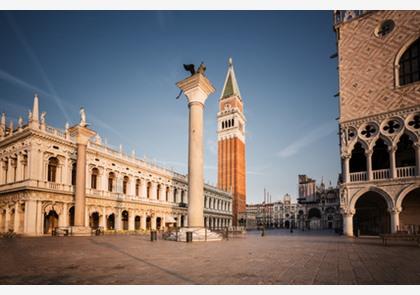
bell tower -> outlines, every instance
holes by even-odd
[[[232,206],[233,218],[233,225],[238,225],[238,216],[246,211],[246,190],[245,135],[245,124],[246,120],[243,111],[243,103],[235,75],[232,58],[229,58],[227,75],[224,84],[221,96],[219,100],[219,111],[217,116],[218,124],[218,187],[224,190],[231,191],[233,195],[233,202]]]

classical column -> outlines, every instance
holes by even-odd
[[[156,230],[156,222],[157,216],[153,215],[152,217],[151,215],[151,228],[152,230]]]
[[[90,215],[88,210],[87,209],[86,207],[85,210],[85,220],[84,218],[85,222],[85,227],[89,227],[90,225]]]
[[[22,175],[22,162],[21,164],[22,159],[22,155],[19,153],[18,152],[16,159],[16,182],[23,180]]]
[[[203,216],[204,204],[204,190],[203,169],[204,165],[203,148],[203,122],[204,104],[208,96],[215,91],[209,80],[201,73],[197,73],[177,83],[178,87],[183,90],[188,99],[189,115],[189,136],[188,159],[188,223],[189,227],[203,227],[204,220]]]
[[[13,228],[15,233],[20,233],[20,213],[19,206],[20,208],[19,202],[16,202],[15,205],[15,211],[13,224]]]
[[[37,235],[42,235],[43,233],[43,220],[44,212],[42,212],[42,201],[37,201],[36,219],[36,229]]]
[[[76,137],[77,149],[76,179],[75,196],[75,227],[81,227],[85,226],[85,218],[86,202],[85,198],[86,186],[86,154],[87,146],[89,138],[90,138],[96,134],[94,131],[89,129],[81,122],[81,123],[70,128],[69,131],[72,136]]]
[[[395,179],[393,178],[397,178],[396,161],[395,152],[396,154],[397,146],[393,145],[388,148],[390,159],[390,178]]]
[[[135,230],[135,216],[134,212],[130,211],[127,213],[129,213],[128,220],[128,230],[133,231]]]
[[[121,222],[122,224],[121,220],[122,216],[121,213],[121,209],[117,209],[117,213],[115,215],[115,230],[120,230],[122,229]]]
[[[372,163],[372,155],[373,151],[371,150],[367,150],[369,151],[365,151],[366,160],[367,168],[367,179],[368,181],[372,181],[373,180]]]
[[[140,226],[141,230],[146,230],[146,222],[147,216],[145,215],[141,215],[140,218]]]
[[[5,209],[5,215],[4,226],[4,230],[6,233],[9,229],[10,217],[10,210],[8,205]]]
[[[165,228],[165,215],[162,215],[161,220],[161,228],[159,229],[164,230]]]
[[[150,199],[155,200],[157,199],[157,183],[153,181],[151,182],[150,193]]]
[[[100,226],[102,226],[105,230],[106,228],[106,223],[107,225],[106,218],[106,208],[104,207],[103,206],[102,211],[101,222]]]
[[[61,215],[59,218],[59,226],[66,227],[69,225],[68,222],[69,218],[68,217],[68,205],[67,203],[63,203],[63,205]]]
[[[12,164],[13,160],[10,156],[8,159],[8,169],[7,176],[8,180],[7,178],[7,183],[13,183],[14,181],[14,168]]]
[[[166,186],[164,184],[160,184],[159,195],[159,201],[164,201],[162,202],[166,201]]]
[[[349,167],[350,155],[344,155],[342,156],[343,162],[343,179],[344,183],[349,183],[350,181],[350,171]]]
[[[175,202],[179,204],[181,201],[181,190],[179,187],[176,191],[175,198],[176,201]]]
[[[173,203],[174,199],[174,190],[172,186],[169,187],[168,198],[168,202],[169,202]]]
[[[344,214],[343,212],[343,234],[349,237],[352,237],[353,235],[353,214],[349,212],[345,212]]]
[[[388,210],[390,214],[391,218],[391,233],[395,233],[398,231],[399,227],[399,215],[401,211],[401,209],[397,208],[393,208]]]
[[[419,176],[420,176],[420,144],[418,143],[415,144],[416,158],[416,175]]]
[[[144,198],[143,199],[147,198],[147,183],[146,179],[141,179],[140,182],[140,198]]]
[[[181,226],[181,215],[177,215],[177,227],[180,228]]]

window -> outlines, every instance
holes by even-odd
[[[108,191],[111,192],[113,191],[114,184],[115,174],[112,172],[109,173],[108,182]]]
[[[57,169],[59,162],[57,158],[53,157],[51,157],[48,162],[48,181],[51,182],[56,182]]]
[[[74,163],[72,165],[71,179],[71,183],[72,185],[76,185],[76,177],[77,165],[78,164]]]
[[[91,179],[91,188],[93,189],[97,189],[97,177],[99,173],[98,169],[97,168],[93,168],[92,170]]]
[[[135,195],[138,196],[139,196],[140,181],[138,178],[136,181],[135,191]]]
[[[413,43],[408,47],[401,57],[399,61],[399,84],[400,86],[412,83],[420,80],[420,38]]]
[[[123,181],[123,194],[127,194],[128,189],[127,191],[127,189],[129,180],[128,176],[124,176]]]

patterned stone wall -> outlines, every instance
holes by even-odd
[[[378,11],[369,13],[351,21],[345,22],[337,26],[338,36],[338,42],[340,97],[340,122],[351,120],[375,114],[391,111],[416,105],[420,103],[420,83],[418,82],[403,87],[398,86],[395,64],[398,63],[398,58],[407,47],[420,36],[420,11]],[[374,32],[382,22],[388,19],[394,20],[395,28],[388,34],[382,37],[377,37]]]

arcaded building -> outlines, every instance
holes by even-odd
[[[51,233],[56,227],[67,228],[75,225],[75,190],[79,172],[77,163],[80,163],[78,142],[72,132],[78,125],[69,128],[67,123],[64,130],[47,125],[46,112],[39,114],[38,97],[35,96],[33,106],[26,121],[21,116],[16,125],[2,113],[0,125],[0,232],[13,231],[19,234],[38,236]],[[133,154],[127,154],[121,149],[114,149],[103,142],[97,134],[89,140],[86,145],[84,165],[80,168],[85,171],[85,183],[81,182],[80,188],[85,196],[84,219],[84,226],[94,229],[101,227],[106,231],[142,231],[152,229],[162,229],[175,226],[182,227],[187,226],[188,188],[186,176],[139,159]],[[232,194],[206,184],[204,188],[204,222],[207,227],[216,228],[232,225]]]
[[[344,233],[349,236],[358,235],[375,235],[403,230],[409,231],[418,230],[420,223],[420,83],[420,11],[334,11],[334,27],[337,37],[339,81],[339,106],[340,150],[342,165],[342,183],[340,187],[340,199],[344,225]]]

